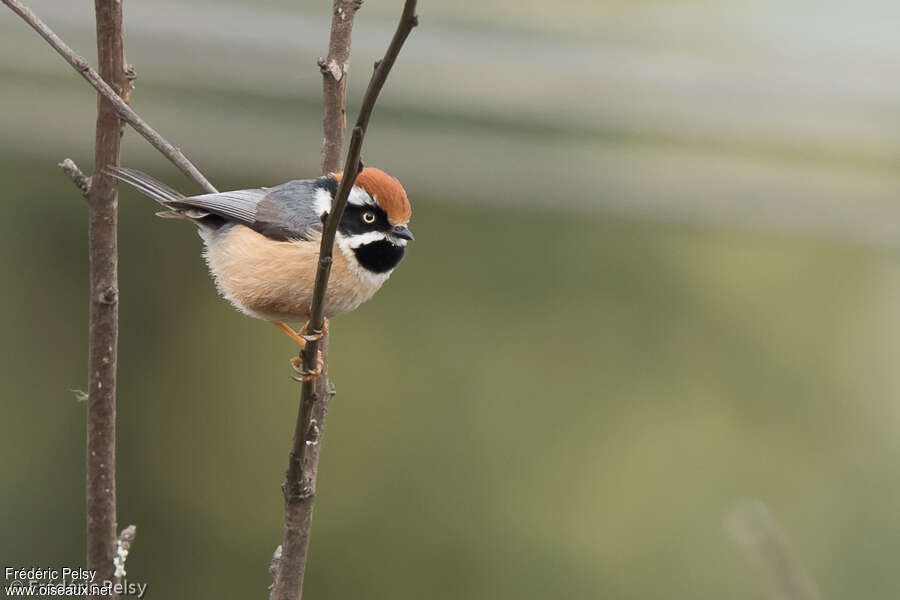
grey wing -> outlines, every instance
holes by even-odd
[[[294,180],[275,187],[232,191],[215,194],[207,194],[184,198],[169,204],[175,208],[188,207],[201,209],[235,222],[243,224],[270,238],[283,240],[288,239],[310,239],[312,235],[322,230],[322,221],[316,210],[316,194],[322,189],[320,180]]]
[[[321,187],[320,180],[296,180],[271,188],[239,190],[186,197],[148,175],[137,170],[117,168],[109,169],[110,173],[174,211],[197,221],[214,214],[228,221],[245,225],[268,237],[276,239],[308,239],[316,231],[321,231],[321,221],[315,210],[315,196]]]
[[[258,206],[265,198],[266,191],[262,189],[248,189],[186,197],[173,201],[167,202],[168,206],[178,209],[185,209],[198,208],[209,214],[214,214],[223,218],[250,226],[257,222],[256,218]]]

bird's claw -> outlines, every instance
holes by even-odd
[[[321,340],[328,334],[329,328],[329,321],[327,318],[323,318],[323,322],[322,329],[318,331],[310,333],[308,331],[310,324],[309,320],[306,322],[298,333],[302,339],[308,342],[317,341]]]
[[[324,368],[324,361],[320,350],[318,351],[316,365],[315,369],[311,370],[306,370],[303,365],[303,359],[299,356],[292,357],[290,361],[292,368],[296,374],[291,376],[296,382],[308,382],[313,381],[319,377],[322,373]]]

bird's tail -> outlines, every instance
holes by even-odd
[[[139,170],[119,167],[108,167],[104,170],[110,175],[132,186],[142,193],[157,201],[168,210],[157,213],[159,217],[174,218],[190,218],[183,211],[173,207],[170,203],[179,201],[185,198],[184,195],[149,175]]]

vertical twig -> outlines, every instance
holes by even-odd
[[[301,390],[301,401],[283,491],[285,499],[285,519],[281,558],[278,566],[271,598],[275,600],[292,600],[301,598],[307,557],[323,424],[334,389],[327,379],[327,339],[309,342],[303,354],[304,369],[308,371],[314,367],[318,350],[322,347],[325,364],[322,375],[313,382],[303,382]],[[406,38],[419,21],[415,14],[416,0],[405,0],[400,22],[383,59],[377,63],[364,97],[353,133],[339,188],[323,230],[317,273],[310,313],[310,331],[321,331],[323,326],[324,298],[330,273],[334,240],[349,194],[360,168],[360,153],[366,129],[377,98]],[[342,143],[345,108],[344,87],[339,95],[329,98],[328,77],[337,77],[325,62],[319,61],[326,80],[326,106],[332,101],[337,103],[338,111],[326,112],[325,131],[326,137],[323,152],[323,171],[334,171],[339,165],[339,154]],[[340,35],[346,34],[346,50],[349,57],[349,29],[344,31],[346,15],[336,10],[339,4],[352,4],[357,9],[360,3],[335,1],[335,21],[342,21],[332,26],[332,43],[336,32]],[[328,114],[340,114],[339,125],[329,130]],[[341,80],[346,80],[346,72],[342,70]]]
[[[97,571],[96,581],[115,581],[124,574],[125,560],[136,531],[132,524],[116,536],[115,426],[116,410],[115,390],[117,361],[118,313],[117,251],[117,183],[104,172],[107,166],[118,166],[120,143],[125,121],[130,124],[167,158],[209,192],[217,191],[182,153],[147,124],[127,103],[130,98],[134,74],[125,63],[124,50],[122,0],[95,0],[99,72],[95,71],[26,6],[18,0],[0,0],[27,23],[98,91],[98,116],[96,125],[94,175],[87,178],[71,159],[65,159],[59,165],[89,202],[90,317],[89,376],[86,469],[87,525],[86,540],[87,568]]]
[[[117,185],[114,179],[104,173],[105,167],[118,165],[123,124],[112,104],[98,95],[98,113],[96,127],[94,169],[89,194],[90,323],[89,370],[89,397],[87,421],[86,518],[86,565],[89,570],[97,570],[97,581],[113,580],[117,536],[116,529],[116,380],[118,323],[117,236]],[[98,64],[101,77],[126,101],[130,96],[130,83],[126,70],[124,56],[121,0],[95,0]]]
[[[285,526],[278,564],[274,566],[274,581],[270,596],[275,600],[286,600],[301,597],[308,551],[311,521],[318,467],[319,438],[334,389],[328,380],[328,339],[326,335],[310,353],[320,351],[323,359],[323,372],[315,382],[303,384],[299,411],[283,492],[285,499]],[[348,79],[347,66],[351,49],[351,36],[355,15],[363,0],[334,0],[330,37],[327,57],[317,62],[323,77],[324,112],[321,169],[323,174],[339,171],[346,126],[346,88]],[[307,448],[305,443],[310,427],[315,427],[315,441]]]
[[[323,174],[339,171],[346,128],[346,105],[347,65],[351,49],[351,35],[355,14],[362,4],[362,0],[334,0],[328,54],[325,59],[319,59],[318,64],[323,76],[324,115],[323,124],[324,134],[321,165]]]

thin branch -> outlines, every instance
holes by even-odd
[[[771,600],[819,600],[820,596],[813,582],[803,567],[791,557],[785,535],[765,505],[757,500],[747,500],[736,506],[726,518],[726,531],[764,582]]]
[[[322,375],[315,382],[303,382],[301,390],[301,399],[283,492],[285,499],[285,520],[282,547],[282,555],[272,598],[276,600],[293,600],[301,597],[306,565],[323,424],[334,389],[327,380],[327,361]],[[323,327],[324,299],[331,268],[334,239],[352,187],[360,168],[360,154],[365,133],[378,96],[408,35],[419,22],[415,12],[417,0],[406,0],[397,29],[384,57],[380,62],[368,85],[353,132],[339,188],[332,208],[325,223],[321,243],[316,280],[310,312],[310,332],[321,331]],[[304,369],[311,370],[315,367],[320,341],[310,341],[303,353]],[[323,166],[328,166],[328,158],[323,156]]]
[[[218,192],[212,185],[178,148],[172,145],[139,116],[99,74],[91,68],[86,60],[78,55],[55,34],[34,12],[17,0],[0,0],[16,13],[36,31],[111,104],[116,113],[189,177],[199,184],[206,192],[213,193]],[[134,72],[126,71],[132,78]]]
[[[86,198],[89,193],[91,185],[91,179],[85,175],[71,158],[66,158],[61,162],[57,164],[63,171],[73,182]]]
[[[328,55],[325,59],[319,59],[318,64],[323,76],[324,115],[323,122],[324,135],[322,154],[322,171],[324,175],[339,170],[346,127],[346,108],[347,64],[349,60],[351,48],[351,35],[355,14],[362,4],[362,0],[334,0]]]
[[[362,145],[369,121],[379,94],[387,78],[406,39],[414,27],[418,25],[418,18],[415,12],[417,0],[406,0],[398,27],[383,59],[378,63],[363,98],[356,124],[353,131],[340,185],[335,200],[333,209],[329,214],[325,225],[321,242],[319,263],[310,314],[311,331],[320,331],[323,326],[324,297],[328,282],[332,261],[333,242],[351,190],[360,169],[360,158]],[[305,354],[304,365],[307,370],[314,370],[316,359],[316,342],[311,342],[313,348]]]
[[[87,416],[86,487],[86,568],[96,572],[97,581],[113,580],[114,575],[114,561],[116,549],[116,394],[118,318],[117,182],[103,173],[105,168],[119,164],[122,123],[110,102],[102,97],[98,103],[95,140],[94,173],[88,196],[89,206],[90,319],[89,336],[89,395]],[[130,82],[126,75],[124,56],[122,1],[118,0],[95,0],[98,62],[102,77],[117,88],[116,99],[130,94]]]

